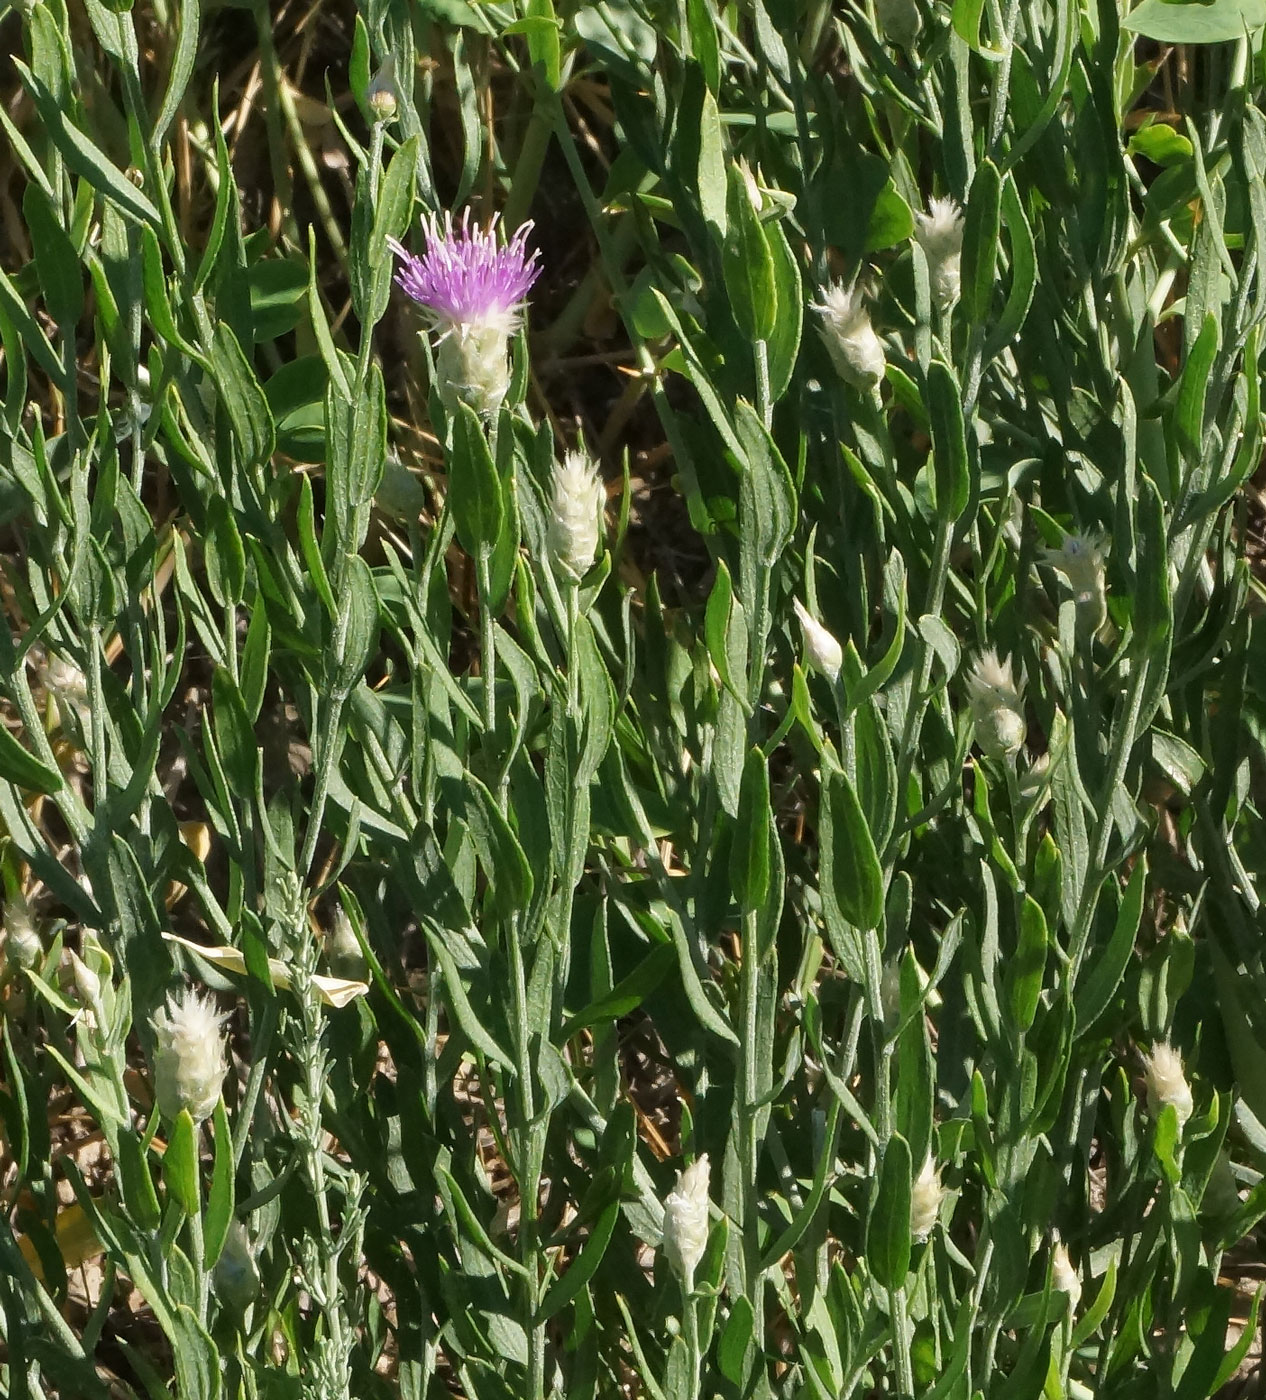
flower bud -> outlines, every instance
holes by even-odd
[[[704,1154],[678,1175],[675,1186],[664,1202],[663,1240],[662,1249],[670,1267],[680,1280],[687,1294],[693,1289],[694,1273],[706,1250],[709,1221],[709,1184],[710,1170],[708,1156]]]
[[[1106,595],[1105,543],[1104,536],[1094,533],[1069,533],[1059,549],[1044,550],[1044,561],[1064,577],[1076,602],[1079,624],[1084,619],[1091,630],[1097,630],[1107,618]]]
[[[1056,1233],[1052,1259],[1052,1282],[1054,1287],[1068,1296],[1068,1312],[1075,1314],[1082,1294],[1082,1286],[1078,1275],[1066,1247]]]
[[[874,330],[861,293],[855,285],[847,287],[837,281],[823,291],[821,300],[812,307],[822,318],[819,334],[840,377],[861,391],[870,391],[882,378],[886,367],[883,348]]]
[[[916,1241],[926,1240],[936,1225],[946,1192],[940,1181],[940,1175],[933,1158],[929,1155],[913,1184],[911,1196],[910,1219],[911,1234]]]
[[[582,576],[592,564],[600,542],[602,513],[605,502],[605,492],[596,466],[582,452],[568,451],[561,464],[554,463],[550,517],[547,542],[551,556],[562,572],[576,578]]]
[[[807,657],[811,665],[829,680],[833,682],[838,678],[843,658],[842,648],[837,639],[809,613],[799,600],[795,598],[793,605],[802,630]]]
[[[91,1014],[95,1023],[100,1027],[102,1021],[101,998],[101,986],[99,977],[82,959],[78,954],[71,950],[67,953],[71,974],[71,985],[78,1004]]]
[[[908,50],[912,49],[922,26],[922,18],[915,0],[876,0],[876,16],[881,34],[887,41]]]
[[[1150,1054],[1144,1053],[1147,1101],[1148,1111],[1156,1119],[1167,1104],[1174,1105],[1180,1127],[1186,1123],[1193,1111],[1193,1101],[1190,1087],[1185,1076],[1181,1055],[1165,1040],[1155,1045]]]
[[[90,711],[87,683],[83,672],[73,663],[50,652],[40,670],[40,677],[47,693],[55,702],[62,728],[75,733],[86,728]]]
[[[154,1074],[155,1096],[163,1117],[171,1122],[184,1108],[196,1122],[201,1122],[211,1115],[220,1097],[223,1080],[227,1071],[221,1027],[224,1017],[216,1011],[213,1001],[190,989],[168,997],[164,1007],[152,1017],[151,1023],[156,1039]]]
[[[30,905],[24,895],[19,893],[6,901],[3,915],[4,951],[6,961],[17,967],[29,970],[43,955],[44,950],[41,938],[35,923]]]
[[[401,523],[416,522],[427,503],[426,491],[414,475],[394,457],[388,457],[385,463],[383,475],[374,498],[375,505],[383,514]]]
[[[327,964],[332,975],[348,980],[365,981],[368,973],[368,965],[348,915],[340,905],[335,911],[332,926],[325,939],[325,954]]]
[[[985,753],[994,758],[1011,759],[1023,746],[1027,731],[1022,702],[1023,683],[1014,681],[1010,660],[1000,662],[995,651],[991,649],[980,654],[966,683],[978,743]]]
[[[961,259],[964,220],[960,207],[953,198],[932,198],[927,213],[917,212],[915,235],[927,259],[933,300],[940,309],[946,309],[959,299],[961,287]]]
[[[213,1281],[216,1294],[222,1304],[236,1314],[243,1314],[260,1292],[260,1276],[247,1231],[236,1218],[229,1225],[221,1253],[213,1272]]]
[[[371,80],[367,90],[367,102],[376,120],[386,123],[395,119],[398,104],[397,97],[394,55],[388,55]]]

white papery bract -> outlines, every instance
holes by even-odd
[[[221,1027],[224,1019],[212,1000],[191,989],[168,996],[164,1006],[150,1020],[156,1039],[154,1074],[156,1100],[164,1118],[171,1122],[185,1109],[197,1123],[209,1117],[219,1099],[227,1068]]]
[[[1193,1111],[1193,1100],[1190,1087],[1185,1075],[1182,1056],[1168,1041],[1157,1042],[1150,1053],[1143,1053],[1148,1111],[1156,1119],[1166,1104],[1174,1105],[1180,1126],[1186,1123]]]
[[[840,377],[860,390],[869,391],[882,379],[885,369],[885,359],[882,345],[874,329],[862,294],[856,285],[846,286],[841,282],[835,282],[822,291],[821,298],[812,308],[822,317],[819,334]]]
[[[705,1252],[708,1237],[710,1164],[707,1155],[703,1154],[677,1176],[675,1187],[664,1201],[663,1241],[662,1248],[667,1261],[687,1292],[692,1290],[695,1271]]]
[[[365,981],[368,974],[367,961],[348,915],[341,905],[336,907],[330,930],[326,936],[324,949],[327,966],[334,976],[355,981]]]
[[[594,562],[601,534],[601,520],[605,494],[597,466],[582,452],[568,451],[561,462],[554,465],[548,531],[548,547],[553,560],[565,574],[579,579]]]
[[[940,1180],[939,1169],[929,1154],[911,1188],[910,1227],[913,1238],[917,1241],[926,1240],[937,1223],[942,1203],[946,1194]]]
[[[1068,1311],[1075,1314],[1082,1294],[1082,1284],[1065,1245],[1056,1234],[1052,1257],[1052,1281],[1054,1287],[1067,1295],[1069,1300]]]

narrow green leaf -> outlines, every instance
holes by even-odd
[[[820,880],[824,899],[830,896],[848,922],[864,930],[875,929],[883,918],[884,896],[882,871],[871,833],[851,782],[842,770],[833,767],[824,773],[821,795],[820,833],[821,861]]]
[[[929,366],[927,381],[927,398],[933,445],[933,463],[937,510],[942,519],[956,522],[966,509],[971,493],[971,473],[959,385],[953,371],[939,359]]]
[[[969,193],[965,218],[961,273],[961,304],[970,325],[981,327],[987,323],[994,293],[1000,228],[1002,193],[1001,180],[996,166],[987,157],[977,168]]]
[[[762,908],[769,894],[770,874],[770,840],[773,833],[768,768],[762,751],[758,747],[750,750],[744,765],[740,791],[737,822],[730,852],[730,876],[735,898],[741,913],[750,913]]]
[[[1028,1032],[1033,1023],[1041,992],[1047,954],[1048,936],[1045,917],[1040,905],[1026,893],[1022,903],[1017,951],[1006,972],[1007,1002],[1013,1024],[1020,1033]]]
[[[753,340],[768,341],[777,323],[778,309],[774,262],[764,229],[749,197],[745,177],[735,163],[728,168],[727,203],[727,229],[722,252],[722,270],[732,312],[741,332]]]
[[[448,498],[459,540],[472,557],[494,548],[501,528],[503,513],[502,488],[483,426],[474,411],[463,402],[459,402],[452,420],[448,468]]]
[[[215,1154],[204,1222],[204,1264],[207,1269],[213,1268],[220,1255],[233,1218],[235,1204],[233,1143],[223,1099],[216,1104],[213,1119]]]
[[[171,1127],[166,1151],[163,1158],[163,1179],[170,1195],[187,1215],[197,1214],[201,1208],[201,1199],[196,1128],[188,1111],[183,1108]]]
[[[904,1285],[909,1266],[912,1241],[910,1218],[912,1182],[910,1149],[904,1138],[895,1132],[885,1146],[880,1167],[878,1188],[867,1225],[866,1256],[871,1273],[882,1288],[897,1289]]]

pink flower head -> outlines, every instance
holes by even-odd
[[[443,224],[432,214],[423,222],[428,246],[422,258],[410,254],[396,239],[388,242],[400,261],[395,281],[407,294],[429,312],[435,327],[445,332],[476,327],[494,329],[507,336],[517,329],[524,300],[539,274],[539,250],[529,254],[525,243],[533,223],[522,224],[505,246],[497,246],[495,216],[488,230],[471,229],[468,209],[455,228],[451,212],[445,212]]]

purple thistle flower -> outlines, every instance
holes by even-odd
[[[428,312],[433,324],[445,336],[454,331],[494,330],[505,337],[517,330],[525,299],[540,272],[538,250],[528,254],[526,240],[533,224],[523,223],[504,247],[496,244],[496,218],[488,229],[471,229],[468,209],[456,228],[450,211],[445,214],[443,224],[432,214],[423,222],[428,246],[422,258],[410,254],[396,239],[388,242],[401,262],[395,280],[399,286]]]

